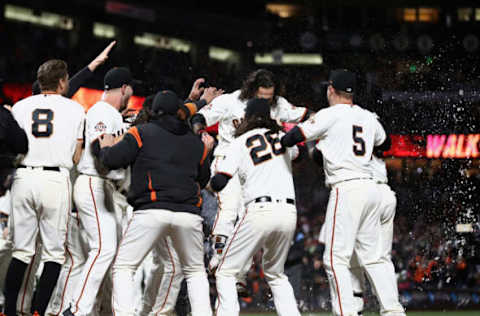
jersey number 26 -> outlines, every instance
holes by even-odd
[[[285,153],[285,148],[281,145],[280,140],[277,133],[267,132],[264,134],[256,134],[249,137],[246,141],[246,147],[251,148],[250,152],[250,156],[255,166],[256,165],[269,160],[272,158],[272,153],[275,155],[279,155]],[[269,142],[270,146],[267,146]]]

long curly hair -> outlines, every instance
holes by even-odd
[[[154,116],[154,114],[152,110],[152,105],[155,95],[150,95],[146,97],[142,106],[142,108],[137,115],[137,116],[132,124],[132,126],[134,126],[146,123],[150,121]]]
[[[264,69],[259,69],[249,74],[243,82],[239,98],[242,102],[256,97],[256,93],[259,87],[270,88],[275,87],[273,99],[270,105],[274,107],[277,105],[278,97],[284,95],[284,88],[282,84],[280,84],[271,71]]]
[[[251,130],[258,128],[266,128],[275,133],[276,133],[282,130],[282,127],[277,124],[277,122],[269,117],[253,115],[249,117],[246,117],[238,127],[235,133],[235,138]]]

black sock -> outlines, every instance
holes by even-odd
[[[44,315],[46,310],[52,294],[56,285],[61,269],[61,265],[57,263],[53,262],[46,262],[38,284],[36,293],[35,298],[32,303],[32,309],[38,312],[40,316]]]
[[[175,308],[175,312],[176,312],[178,316],[186,316],[188,313],[188,308],[189,304],[187,287],[186,280],[183,280],[181,284],[181,288],[179,292],[178,297]]]
[[[4,291],[5,295],[5,304],[4,311],[6,316],[16,316],[16,304],[19,292],[21,288],[25,272],[28,266],[29,265],[15,258],[12,258],[6,275]]]

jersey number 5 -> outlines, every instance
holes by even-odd
[[[49,137],[53,132],[53,126],[52,121],[54,116],[54,112],[49,109],[35,109],[32,113],[32,134],[36,137]]]
[[[256,165],[269,160],[272,158],[272,154],[279,155],[285,153],[285,148],[281,144],[277,134],[276,133],[266,132],[264,135],[260,134],[256,134],[249,137],[246,141],[246,146],[249,148],[254,146],[250,151],[250,155],[255,166]],[[271,144],[271,148],[269,152],[264,152],[267,148],[267,142]],[[255,143],[257,143],[255,147]]]
[[[363,132],[363,128],[360,126],[353,125],[353,138],[354,142],[353,149],[354,154],[358,156],[362,156],[365,155],[366,151],[365,147],[365,143],[364,140],[357,134],[361,134]]]

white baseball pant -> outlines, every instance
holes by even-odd
[[[115,203],[113,194],[115,187],[111,181],[99,177],[80,174],[76,180],[74,187],[74,200],[77,207],[80,222],[86,233],[89,250],[88,257],[75,287],[70,304],[72,312],[78,316],[86,316],[91,314],[102,282],[113,260],[117,247],[117,217],[115,214],[113,203]]]
[[[152,249],[153,259],[153,263],[151,272],[145,288],[142,309],[139,316],[173,315],[176,303],[184,276],[181,267],[179,258],[174,248],[170,237],[165,237]]]
[[[242,217],[244,209],[242,199],[242,190],[239,178],[236,173],[228,182],[224,189],[216,193],[218,208],[214,223],[212,229],[212,235],[223,235],[229,237],[231,236],[234,230],[234,226],[237,219]],[[216,173],[219,162],[224,159],[224,156],[215,156],[213,163],[212,161],[211,170],[213,176]]]
[[[381,259],[384,263],[386,268],[386,273],[383,277],[390,282],[390,286],[386,288],[378,289],[382,292],[387,291],[392,292],[386,297],[391,297],[396,298],[396,303],[393,299],[386,301],[392,304],[385,306],[381,305],[380,315],[390,315],[401,316],[406,314],[400,306],[397,281],[393,264],[391,260],[391,255],[393,235],[393,225],[397,200],[395,194],[387,184],[378,184],[378,188],[381,194],[380,214],[381,244]],[[354,252],[351,263],[352,285],[354,293],[360,293],[364,292],[365,284],[365,277],[364,272],[358,261],[357,257]],[[363,310],[363,299],[359,297],[354,297],[355,303],[357,307],[357,311]],[[380,293],[374,293],[378,296]]]
[[[381,291],[390,286],[391,282],[383,277],[388,273],[388,268],[382,260],[382,246],[381,242],[380,213],[381,196],[377,185],[373,180],[365,179],[357,179],[342,182],[333,186],[330,196],[325,223],[325,242],[324,265],[329,279],[332,308],[334,315],[352,316],[357,314],[354,299],[351,279],[350,264],[354,251],[356,252],[360,266],[364,269],[383,309],[398,312],[403,312],[401,306],[395,307],[395,298],[391,291]]]
[[[135,211],[122,239],[112,268],[113,286],[112,304],[114,316],[135,316],[134,301],[134,282],[133,275],[145,257],[155,244],[164,241],[165,236],[171,238],[173,247],[178,255],[182,271],[187,281],[189,297],[193,316],[211,316],[211,311],[209,293],[209,286],[204,265],[202,218],[198,215],[182,212],[175,212],[167,210],[153,209]]]
[[[243,274],[243,270],[247,263],[251,262],[254,255],[263,247],[263,267],[266,279],[271,289],[277,313],[281,316],[300,316],[292,288],[284,271],[284,266],[296,227],[297,213],[294,205],[283,203],[271,203],[250,203],[236,228],[234,233],[227,243],[223,258],[216,271],[216,282],[218,297],[216,311],[216,316],[226,316],[239,315],[240,310],[236,288],[237,275]]]
[[[71,212],[69,218],[68,231],[66,245],[66,260],[62,267],[56,287],[46,313],[51,316],[59,316],[67,308],[68,308],[73,296],[73,294],[80,277],[88,255],[88,250],[86,237],[80,224],[78,212]]]
[[[212,235],[223,235],[230,238],[243,215],[245,209],[243,205],[242,192],[242,188],[238,174],[235,174],[228,182],[226,186],[220,192],[216,192],[217,202],[218,207],[217,212],[212,229]],[[246,277],[252,265],[251,261],[250,263],[246,263],[242,270],[238,275],[237,281],[246,285]],[[224,156],[215,156],[214,160],[211,165],[211,172],[213,176],[216,172],[218,163],[226,157]],[[218,257],[218,261],[222,260]]]
[[[12,198],[11,231],[14,245],[12,257],[28,264],[35,253],[37,234],[42,244],[41,261],[46,262],[52,262],[63,264],[65,259],[64,248],[67,226],[67,218],[71,203],[71,185],[68,171],[62,169],[60,172],[54,171],[45,171],[40,168],[19,168],[16,173],[11,192]]]

